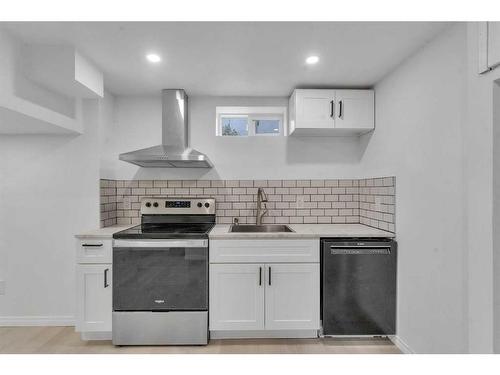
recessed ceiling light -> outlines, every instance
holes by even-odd
[[[153,63],[157,63],[161,61],[161,57],[159,55],[155,54],[147,54],[146,57],[148,61]]]
[[[310,56],[306,58],[306,63],[311,65],[314,64],[318,63],[319,61],[319,57],[317,56]]]

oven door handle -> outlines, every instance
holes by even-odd
[[[121,240],[115,239],[113,247],[116,248],[174,248],[172,247],[181,248],[192,248],[194,247],[199,248],[208,247],[208,240],[204,239],[192,240],[173,239],[157,240]]]

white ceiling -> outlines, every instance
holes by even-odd
[[[158,94],[162,88],[184,88],[189,95],[268,96],[288,96],[294,87],[368,87],[373,85],[404,60],[445,28],[447,23],[425,22],[233,22],[100,22],[48,22],[42,23],[25,22],[0,24],[26,43],[74,44],[83,54],[95,62],[104,72],[106,88],[117,95],[143,95]],[[157,52],[164,60],[155,66],[145,60],[145,55],[150,52]],[[320,56],[320,62],[314,66],[306,66],[304,59],[313,54]]]

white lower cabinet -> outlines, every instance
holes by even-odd
[[[217,332],[218,337],[231,337],[229,333],[220,335],[221,332],[255,331],[255,336],[247,335],[237,335],[233,337],[258,337],[261,333],[264,337],[266,332],[273,332],[277,335],[271,337],[282,337],[279,332],[288,332],[287,337],[294,337],[294,333],[302,331],[314,332],[320,328],[320,268],[319,263],[228,263],[224,264],[210,264],[210,293],[209,300],[210,332]]]
[[[112,239],[105,239],[97,237],[86,237],[77,240],[76,249],[77,258],[76,273],[77,296],[76,325],[76,331],[81,333],[82,340],[111,340],[112,327]]]
[[[210,328],[214,330],[259,330],[264,329],[264,285],[263,274],[264,270],[262,265],[250,264],[210,264],[210,275],[209,301],[210,307]]]
[[[265,325],[266,329],[276,330],[287,329],[319,329],[320,303],[320,272],[318,263],[313,263],[309,264],[274,264],[266,266],[266,271],[267,279],[265,291]]]
[[[77,331],[82,332],[111,332],[112,326],[112,290],[111,286],[112,274],[112,268],[111,264],[77,264],[77,282],[78,294],[77,311]]]

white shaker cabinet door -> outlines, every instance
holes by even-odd
[[[265,310],[266,329],[270,330],[293,329],[319,329],[320,309],[320,276],[319,263],[313,263],[309,264],[270,264],[266,265],[266,312]]]
[[[334,129],[334,120],[335,104],[334,100],[335,92],[334,90],[324,90],[304,89],[304,90],[295,90],[296,122],[296,128],[311,129]]]
[[[112,275],[112,268],[111,264],[77,264],[77,291],[78,295],[77,308],[77,331],[84,332],[111,332],[112,328],[112,289],[111,285]]]
[[[210,273],[209,310],[210,322],[209,326],[210,330],[264,330],[264,266],[257,264],[210,264]]]
[[[336,90],[335,100],[336,102],[335,129],[358,130],[364,130],[369,131],[374,129],[374,90]]]

